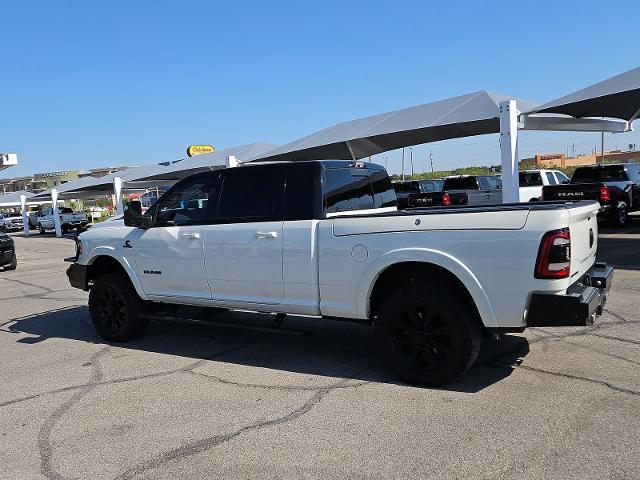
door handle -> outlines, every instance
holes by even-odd
[[[273,231],[269,232],[256,232],[256,237],[259,239],[273,239],[277,238],[277,232]]]
[[[201,238],[199,233],[184,233],[183,235],[182,233],[182,238],[185,239],[192,240]]]

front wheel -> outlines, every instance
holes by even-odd
[[[628,219],[628,211],[626,203],[622,202],[619,202],[616,209],[612,212],[612,222],[614,226],[619,227],[623,227],[627,225]]]
[[[412,383],[429,386],[438,386],[452,381],[467,371],[477,358],[481,343],[481,324],[466,305],[464,299],[449,292],[429,284],[409,284],[396,289],[383,301],[376,325],[376,336],[393,368],[401,378]]]
[[[136,293],[128,278],[119,274],[110,274],[98,278],[91,289],[89,296],[89,310],[92,322],[100,336],[109,341],[125,341],[133,339],[142,334],[147,326],[148,320],[141,318],[143,302]]]

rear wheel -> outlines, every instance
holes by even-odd
[[[89,309],[92,322],[100,336],[109,341],[126,341],[135,338],[143,333],[148,324],[148,320],[141,318],[144,303],[136,293],[128,278],[120,274],[110,274],[98,278],[91,289],[89,296]]]
[[[611,219],[614,226],[619,227],[623,227],[627,224],[628,220],[628,209],[626,203],[622,202],[618,202],[617,208],[612,212],[612,217]]]
[[[17,257],[15,251],[14,251],[13,255],[13,259],[11,263],[7,265],[4,266],[4,269],[7,270],[15,270],[17,267]]]
[[[452,381],[467,371],[477,358],[481,343],[481,326],[465,303],[463,298],[453,295],[442,289],[426,283],[402,286],[393,291],[382,303],[379,317],[376,323],[376,335],[388,358],[392,367],[401,378],[412,383],[430,386],[438,386]]]

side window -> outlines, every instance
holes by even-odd
[[[285,220],[297,220],[322,219],[321,176],[321,165],[316,162],[292,162],[285,166],[285,207],[284,216]]]
[[[560,184],[569,182],[569,179],[564,173],[557,171],[555,173],[557,181]]]
[[[338,169],[327,169],[325,172],[326,185],[325,186],[325,203],[326,213],[346,212],[351,211],[369,209],[375,208],[375,205],[369,181],[369,177],[365,169],[361,175],[352,175],[350,168],[340,168]]]
[[[549,185],[553,185],[557,184],[557,182],[553,172],[546,172],[546,175]]]
[[[217,220],[229,222],[275,221],[283,219],[282,212],[282,205],[284,189],[284,181],[282,175],[282,170],[275,168],[257,170],[260,167],[245,167],[245,171],[239,172],[229,172],[223,175],[222,180],[221,195],[218,210]]]
[[[211,208],[216,208],[209,205],[210,198],[214,204],[217,198],[216,178],[211,175],[183,180],[177,184],[159,199],[155,207],[155,219],[154,226],[172,226],[205,224],[211,216],[209,212]]]
[[[628,165],[627,168],[628,175],[630,179],[631,180],[638,184],[640,184],[640,166],[636,165]]]
[[[370,181],[374,196],[375,208],[386,207],[393,207],[397,206],[396,194],[392,185],[391,180],[387,173],[381,170],[370,171]]]

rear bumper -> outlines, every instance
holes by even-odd
[[[87,266],[75,263],[72,263],[69,267],[66,272],[67,276],[72,287],[84,290],[88,290],[87,281]]]
[[[588,326],[593,324],[596,318],[601,315],[613,278],[614,268],[604,263],[596,263],[581,279],[570,287],[565,294],[536,293],[532,294],[526,321],[528,327]]]

